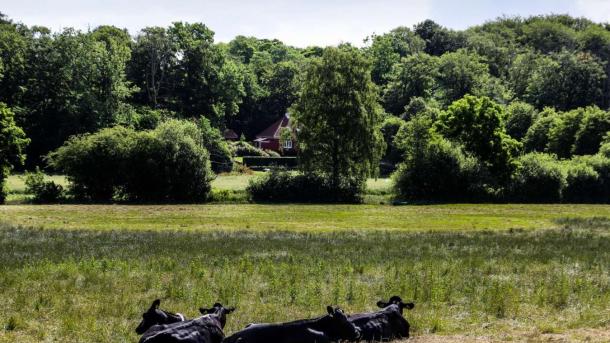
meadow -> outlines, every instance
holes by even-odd
[[[320,315],[328,304],[338,304],[350,312],[374,310],[376,301],[396,293],[417,304],[414,310],[406,312],[416,342],[443,341],[540,341],[558,338],[568,341],[608,341],[610,334],[610,206],[572,205],[481,205],[477,204],[413,206],[365,205],[297,205],[211,204],[162,206],[126,205],[0,205],[0,342],[138,342],[134,330],[142,313],[155,298],[162,298],[162,308],[194,317],[199,306],[208,306],[217,300],[239,309],[229,317],[226,332],[233,332],[254,321],[281,321]],[[241,181],[219,179],[231,186]]]

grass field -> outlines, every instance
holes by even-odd
[[[239,307],[230,318],[226,332],[232,332],[253,321],[280,321],[322,314],[327,304],[339,304],[350,312],[372,310],[377,299],[398,293],[418,305],[407,314],[418,342],[433,337],[442,341],[447,334],[464,341],[463,334],[514,341],[592,328],[606,334],[610,325],[610,221],[609,206],[537,205],[350,206],[284,205],[215,205],[187,206],[0,206],[0,277],[0,342],[66,341],[71,342],[137,342],[134,330],[140,315],[154,298],[161,297],[165,308],[194,316],[198,307],[219,301]]]

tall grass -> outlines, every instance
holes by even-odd
[[[198,307],[219,301],[239,308],[228,320],[227,332],[232,332],[251,322],[288,320],[322,314],[327,304],[339,304],[349,312],[372,310],[377,300],[397,293],[416,303],[416,308],[406,313],[415,333],[488,333],[535,329],[557,331],[565,329],[608,325],[610,316],[610,230],[590,220],[563,220],[561,229],[533,231],[527,230],[419,233],[376,231],[321,233],[230,231],[189,232],[179,231],[49,230],[2,224],[0,230],[0,342],[50,341],[95,342],[137,341],[134,329],[141,313],[155,297],[163,298],[163,308],[195,316]]]

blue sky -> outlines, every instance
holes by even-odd
[[[228,41],[237,35],[251,35],[261,38],[277,38],[289,44],[302,47],[310,45],[333,45],[343,42],[351,42],[360,46],[364,38],[373,33],[384,33],[397,26],[409,26],[428,18],[455,29],[462,29],[504,15],[519,15],[524,16],[553,13],[585,16],[596,21],[610,21],[610,0],[454,0],[283,0],[224,0],[218,1],[200,0],[27,0],[0,0],[0,11],[17,21],[30,25],[44,25],[55,31],[65,27],[74,27],[85,30],[101,24],[110,24],[127,28],[133,34],[145,26],[166,26],[175,21],[203,22],[216,32],[216,41]]]

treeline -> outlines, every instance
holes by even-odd
[[[385,34],[369,36],[363,49],[344,45],[338,49],[358,57],[338,59],[359,65],[356,76],[349,70],[332,69],[337,73],[348,73],[357,84],[345,85],[343,90],[327,82],[342,97],[373,94],[375,106],[369,105],[360,115],[371,135],[369,152],[358,144],[365,167],[348,166],[346,170],[357,170],[357,179],[374,174],[374,168],[369,168],[379,147],[377,137],[382,134],[386,147],[380,156],[384,173],[396,170],[397,192],[404,198],[423,200],[492,199],[517,199],[527,170],[554,170],[559,181],[554,200],[564,200],[576,172],[605,183],[600,163],[584,161],[607,158],[600,151],[610,127],[610,25],[562,15],[523,18],[501,18],[460,32],[448,29],[428,20],[411,27],[399,27]],[[203,142],[213,164],[230,165],[230,150],[219,139],[219,130],[230,127],[248,140],[291,108],[305,120],[304,110],[321,110],[333,117],[350,106],[332,109],[316,108],[312,101],[335,101],[315,90],[326,81],[312,79],[310,71],[330,49],[321,47],[295,48],[278,41],[239,36],[228,43],[214,43],[214,33],[203,24],[175,23],[166,28],[149,27],[133,36],[119,28],[104,25],[86,33],[69,29],[55,33],[43,27],[28,27],[2,16],[0,20],[0,99],[14,115],[15,127],[21,127],[28,139],[26,168],[44,164],[43,157],[63,145],[71,137],[119,125],[132,130],[152,132],[162,123],[172,119],[207,120]],[[302,153],[318,158],[334,135],[344,135],[346,127],[328,121],[329,134],[315,152],[299,143]],[[303,131],[299,140],[307,142],[307,130]],[[346,154],[354,145],[336,150]],[[566,160],[580,167],[568,169]]]

